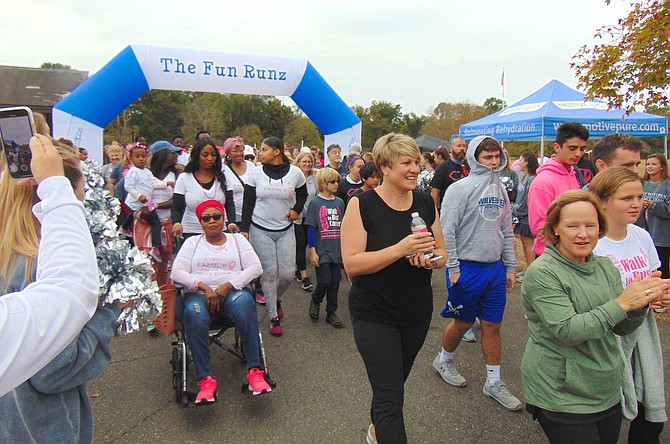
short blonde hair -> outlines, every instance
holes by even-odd
[[[559,238],[556,234],[556,229],[560,222],[561,214],[563,208],[570,204],[580,202],[587,202],[592,204],[596,210],[599,226],[599,239],[605,236],[607,229],[607,224],[605,214],[600,201],[593,193],[582,190],[571,190],[563,193],[552,202],[547,211],[547,215],[544,227],[540,231],[549,244],[555,245],[559,242]]]
[[[316,174],[315,180],[318,191],[320,192],[324,190],[328,182],[335,180],[339,182],[341,178],[340,174],[335,169],[326,167],[328,168],[323,168],[318,170]]]
[[[402,134],[390,133],[379,138],[376,142],[373,148],[373,159],[380,172],[384,166],[391,167],[400,156],[409,156],[420,161],[421,155],[420,150],[417,144],[411,137]]]
[[[314,167],[315,161],[314,156],[309,152],[300,152],[299,154],[293,162],[294,165],[299,167],[299,164],[303,158],[308,157],[312,160],[313,165]],[[316,172],[314,168],[311,169],[308,175],[312,175]]]
[[[609,167],[599,172],[589,184],[589,191],[596,195],[603,202],[615,193],[623,184],[631,182],[642,182],[638,175],[624,167],[616,166],[618,167]]]

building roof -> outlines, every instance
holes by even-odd
[[[0,107],[19,106],[27,106],[38,112],[50,112],[51,108],[80,84],[87,79],[89,75],[88,71],[33,68],[0,65],[0,87]]]

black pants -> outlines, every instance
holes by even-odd
[[[328,314],[335,313],[338,307],[338,295],[341,276],[341,263],[325,262],[327,263],[321,263],[319,267],[315,267],[317,283],[316,287],[312,295],[312,299],[316,302],[320,304],[326,296],[327,302],[326,310]]]
[[[642,404],[638,403],[638,414],[635,419],[631,422],[628,437],[628,444],[659,444],[659,436],[664,428],[664,423],[650,422],[645,419],[645,410]]]
[[[659,269],[662,273],[662,279],[666,279],[670,278],[670,247],[659,247],[657,246],[655,247],[661,263]]]
[[[404,393],[404,384],[409,374],[415,359],[424,342],[430,323],[430,317],[421,323],[407,327],[400,327],[372,322],[358,320],[354,318],[352,322],[355,342],[358,350],[364,362],[373,393],[371,409],[371,420],[375,427],[377,442],[381,444],[407,442],[403,415]]]
[[[610,415],[597,422],[586,424],[570,424],[554,422],[547,418],[542,409],[536,408],[534,416],[539,422],[544,432],[551,444],[616,444],[620,433],[622,418],[622,414],[620,410],[615,414]]]
[[[294,228],[296,241],[296,266],[297,270],[306,270],[307,261],[306,260],[307,236],[307,232],[308,226],[304,222],[301,224],[294,224]]]

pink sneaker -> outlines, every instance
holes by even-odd
[[[282,327],[280,323],[280,317],[276,317],[270,320],[270,332],[272,336],[274,336],[278,337],[282,335],[283,331]]]
[[[195,404],[208,404],[216,402],[217,396],[216,390],[217,388],[217,383],[215,379],[211,376],[207,376],[198,382],[200,389],[195,401]]]
[[[149,255],[154,261],[158,263],[162,263],[162,260],[160,250],[157,248],[155,247],[150,250]]]
[[[266,298],[263,294],[262,292],[257,291],[255,294],[255,299],[256,303],[261,304],[266,304]]]
[[[247,376],[248,386],[253,395],[258,395],[267,393],[271,391],[271,388],[265,379],[264,372],[257,368],[251,368]]]

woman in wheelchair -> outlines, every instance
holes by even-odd
[[[204,234],[187,238],[173,262],[171,279],[185,286],[183,322],[186,336],[196,368],[196,375],[200,389],[195,404],[215,403],[217,383],[210,370],[209,327],[214,320],[232,321],[238,330],[246,355],[249,372],[246,379],[254,396],[272,391],[261,366],[259,328],[256,305],[250,291],[245,287],[262,273],[261,263],[250,244],[243,236],[224,233],[224,208],[221,202],[207,199],[196,207],[196,215],[203,229]],[[178,316],[181,309],[180,302],[177,308]]]

